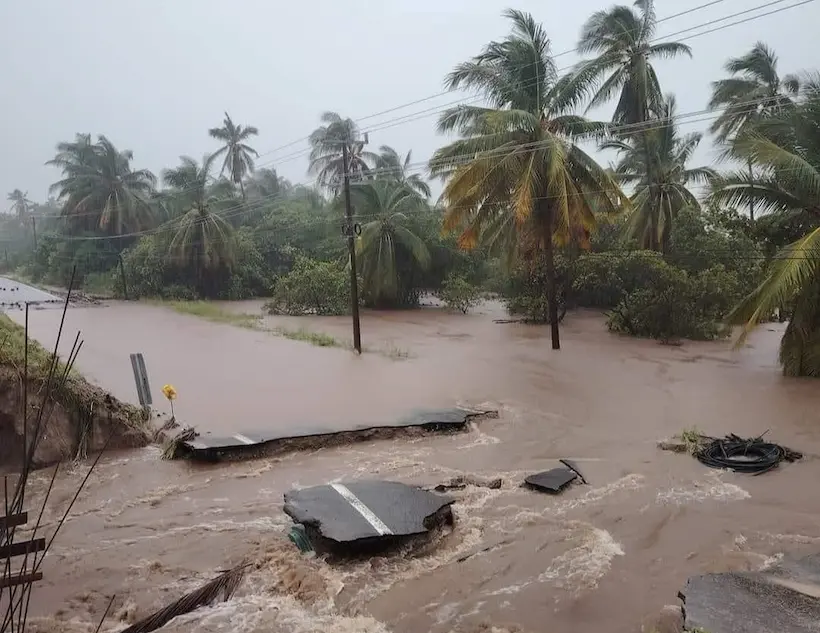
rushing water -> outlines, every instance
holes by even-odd
[[[780,326],[762,327],[743,351],[731,351],[729,343],[689,343],[679,348],[609,335],[599,315],[573,314],[566,319],[561,352],[550,351],[547,329],[492,322],[502,313],[493,304],[467,317],[434,310],[363,315],[364,354],[359,358],[344,349],[318,348],[265,333],[202,321],[152,306],[117,304],[105,307],[70,309],[66,321],[67,343],[79,329],[85,341],[77,366],[120,398],[135,400],[128,353],[143,352],[156,399],[161,385],[171,381],[179,391],[177,414],[181,421],[211,431],[293,427],[307,421],[344,425],[350,421],[377,421],[419,407],[484,404],[500,410],[500,418],[478,422],[468,433],[367,443],[209,467],[160,460],[157,447],[107,457],[101,463],[49,556],[32,607],[37,631],[86,631],[94,628],[112,594],[118,595],[108,627],[124,626],[245,558],[256,564],[234,600],[174,620],[162,631],[382,633],[509,631],[633,632],[675,598],[689,574],[761,567],[787,552],[815,551],[820,543],[820,498],[813,487],[820,474],[820,430],[817,382],[782,379],[775,364]],[[472,487],[453,492],[457,525],[428,550],[334,566],[298,552],[283,536],[291,521],[281,511],[283,493],[292,487],[378,477],[429,486],[460,474],[503,478],[501,490]],[[710,434],[757,435],[770,428],[768,438],[806,453],[805,460],[757,478],[707,470],[688,456],[659,451],[655,442],[693,425]],[[577,458],[589,483],[552,498],[519,487],[525,474],[553,467],[559,457]],[[270,326],[303,327],[349,339],[349,319],[277,319]],[[78,465],[61,477],[46,519],[53,524],[88,466]],[[59,315],[54,309],[31,312],[32,334],[46,345],[52,344]],[[48,473],[37,473],[32,489],[42,490]]]

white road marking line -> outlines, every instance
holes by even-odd
[[[255,444],[256,442],[245,436],[240,434],[235,434],[233,437],[243,443],[247,445]]]
[[[376,531],[379,535],[392,535],[393,533],[387,525],[354,494],[345,485],[334,483],[330,486],[339,493]]]

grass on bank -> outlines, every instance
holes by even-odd
[[[246,313],[235,313],[228,310],[216,303],[200,300],[193,301],[171,300],[152,300],[151,304],[167,307],[179,313],[198,317],[213,322],[227,324],[249,329],[271,333],[291,340],[309,343],[318,347],[350,348],[351,346],[326,333],[310,331],[304,328],[294,329],[283,327],[266,328],[262,316]],[[373,351],[394,360],[404,360],[412,357],[408,351],[390,344],[387,348],[373,350],[365,347],[366,352]]]
[[[175,300],[153,302],[159,305],[168,307],[179,313],[194,316],[218,323],[223,323],[254,330],[270,332],[287,339],[304,342],[320,347],[343,347],[342,343],[332,336],[324,333],[312,332],[302,328],[296,330],[280,327],[271,329],[264,327],[261,316],[245,313],[235,313],[227,310],[217,304],[206,301],[181,301]]]
[[[0,365],[6,365],[14,367],[22,374],[25,358],[25,330],[5,314],[0,314]],[[28,361],[28,375],[34,379],[46,379],[50,369],[52,356],[50,352],[33,340],[29,340]],[[64,364],[58,361],[55,373],[57,376],[61,375],[65,368]]]

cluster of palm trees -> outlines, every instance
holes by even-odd
[[[429,267],[431,258],[427,244],[410,228],[412,215],[429,209],[428,200],[431,193],[429,185],[419,173],[412,170],[412,154],[409,150],[404,158],[390,146],[382,145],[377,153],[366,150],[367,140],[353,120],[343,118],[334,111],[322,114],[322,125],[311,134],[310,172],[316,176],[317,184],[338,197],[343,184],[346,168],[351,184],[352,198],[357,217],[361,220],[361,234],[356,243],[357,253],[361,260],[363,289],[367,301],[375,306],[400,304],[413,301],[405,295],[414,291],[409,279],[414,270],[425,270]]]
[[[355,123],[334,113],[325,113],[320,127],[311,135],[310,170],[317,175],[318,188],[294,187],[269,168],[255,169],[256,151],[248,142],[259,133],[256,127],[236,124],[227,112],[221,126],[210,129],[208,134],[222,145],[199,161],[182,155],[179,166],[163,170],[159,179],[149,170],[132,168],[133,153],[118,150],[107,137],[78,134],[72,142],[59,143],[56,156],[47,163],[62,170],[62,178],[50,188],[59,201],[68,232],[111,237],[120,249],[141,237],[163,238],[170,263],[192,270],[199,281],[218,271],[232,268],[236,258],[235,227],[250,219],[250,211],[265,212],[284,193],[308,197],[318,209],[328,204],[322,190],[334,195],[339,193],[344,173],[344,145],[348,151],[348,165],[357,212],[361,219],[361,238],[357,240],[366,295],[375,304],[394,304],[401,291],[401,266],[427,268],[430,257],[424,242],[407,227],[409,214],[428,208],[429,186],[418,173],[411,173],[411,152],[403,156],[384,144],[377,153],[365,151],[365,143]],[[22,217],[32,206],[25,194],[17,190],[8,195],[16,213]]]
[[[749,213],[814,214],[812,226],[819,226],[820,154],[820,127],[813,127],[818,86],[778,75],[776,55],[760,42],[749,53],[726,63],[727,78],[714,83],[710,106],[721,113],[711,127],[725,158],[746,167],[730,174],[688,164],[703,135],[678,132],[674,97],[663,93],[654,60],[692,55],[688,46],[678,42],[657,42],[654,0],[637,0],[633,6],[618,5],[592,15],[582,28],[577,50],[590,57],[562,76],[557,70],[546,31],[528,14],[513,9],[504,13],[513,26],[510,36],[487,45],[477,56],[459,65],[446,78],[449,89],[470,89],[484,95],[484,106],[461,105],[445,111],[438,122],[440,132],[458,132],[459,138],[436,152],[430,162],[431,173],[444,179],[445,228],[460,231],[460,243],[468,248],[482,242],[514,257],[545,255],[553,349],[560,348],[553,255],[556,246],[572,242],[584,245],[599,218],[618,213],[628,214],[627,235],[643,248],[664,252],[676,217],[683,208],[700,209],[699,198],[690,188],[692,184],[705,185],[713,203],[748,206]],[[771,315],[773,309],[793,304],[795,313],[783,344],[792,351],[783,355],[786,373],[808,373],[806,362],[820,375],[820,283],[813,251],[820,255],[820,234],[812,232],[777,258],[765,283],[732,314],[733,320],[745,319],[747,329]],[[592,142],[619,153],[616,163],[606,170],[581,145]],[[617,101],[611,121],[593,122],[578,113],[613,101]],[[805,363],[796,371],[792,352]]]
[[[191,265],[200,274],[215,267],[229,266],[232,260],[232,226],[218,212],[237,203],[236,186],[241,191],[241,199],[245,198],[244,181],[253,170],[256,151],[246,143],[249,138],[258,134],[257,128],[235,124],[226,112],[222,126],[209,129],[209,135],[223,145],[200,162],[183,155],[179,167],[162,171],[163,190],[157,190],[158,179],[150,170],[132,168],[133,154],[128,150],[121,151],[104,135],[94,141],[90,134],[78,134],[73,142],[58,143],[56,156],[46,164],[60,168],[63,177],[50,188],[61,204],[61,213],[69,231],[120,238],[117,245],[123,246],[133,242],[135,238],[152,233],[169,234],[168,247],[169,256],[182,265]],[[211,175],[214,162],[224,160],[217,178]],[[17,209],[24,203],[18,201]]]

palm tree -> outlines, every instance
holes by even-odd
[[[371,167],[376,162],[377,156],[364,150],[366,141],[362,136],[355,122],[351,119],[344,119],[336,112],[325,112],[321,118],[323,125],[314,130],[309,138],[311,147],[309,173],[317,175],[317,185],[327,188],[335,195],[341,190],[345,170],[343,156],[345,146],[348,156],[348,171],[351,176],[361,178]]]
[[[671,229],[679,212],[686,207],[700,208],[699,202],[686,186],[692,183],[710,182],[718,176],[710,167],[687,168],[687,163],[703,138],[701,133],[680,134],[675,123],[676,102],[673,96],[668,96],[663,108],[663,116],[654,122],[649,129],[622,139],[609,140],[601,145],[602,149],[615,149],[622,154],[614,169],[615,175],[622,184],[630,185],[635,189],[631,198],[633,208],[627,228],[629,237],[636,239],[643,248],[663,252],[668,244]],[[655,169],[647,169],[646,160],[648,155]]]
[[[249,188],[253,196],[262,199],[268,200],[276,198],[283,191],[282,182],[275,169],[271,168],[261,168],[255,172],[249,183]]]
[[[784,306],[791,306],[791,318],[780,344],[780,361],[785,375],[820,375],[820,76],[815,74],[806,84],[803,98],[798,100],[794,107],[757,122],[753,130],[738,137],[734,142],[736,155],[755,166],[760,175],[754,178],[743,170],[720,179],[712,195],[713,202],[734,205],[755,202],[759,210],[783,221],[801,219],[808,230],[804,236],[783,248],[771,261],[764,281],[732,311],[728,318],[731,323],[743,325],[739,345],[751,330]]]
[[[201,165],[191,158],[184,155],[178,168],[164,170],[162,179],[171,189],[169,194],[181,212],[172,222],[174,233],[169,244],[169,255],[179,265],[193,267],[202,294],[207,294],[207,273],[219,268],[230,268],[234,260],[234,231],[230,223],[217,213],[217,208],[225,201],[212,195],[210,171],[215,157],[205,155]]]
[[[482,92],[489,107],[461,106],[445,111],[438,124],[441,131],[459,130],[462,138],[436,151],[431,161],[431,173],[447,181],[442,196],[446,206],[445,230],[461,227],[460,246],[471,249],[481,240],[493,245],[500,235],[507,236],[506,246],[519,255],[533,256],[539,251],[545,255],[547,290],[553,350],[561,348],[558,329],[554,256],[554,243],[563,244],[575,238],[583,243],[596,222],[595,212],[613,212],[628,202],[615,180],[575,143],[579,139],[604,131],[605,126],[568,113],[574,99],[566,90],[568,79],[559,79],[544,29],[529,14],[510,9],[503,14],[512,21],[513,33],[500,42],[491,42],[480,55],[457,66],[445,81],[450,89],[468,88]]]
[[[20,189],[16,189],[7,195],[7,200],[12,201],[11,211],[16,214],[19,220],[24,220],[29,210],[34,203],[26,197],[28,192],[23,193]]]
[[[153,210],[150,202],[156,183],[156,177],[148,170],[131,170],[133,155],[130,150],[120,151],[104,136],[99,136],[97,144],[89,145],[86,135],[79,135],[76,143],[61,143],[58,147],[58,154],[48,163],[62,168],[63,178],[51,186],[50,192],[56,192],[62,204],[62,212],[73,224],[110,235],[116,235],[143,230],[152,226],[154,222]]]
[[[245,194],[243,179],[254,170],[254,157],[258,157],[258,152],[245,142],[251,137],[259,135],[258,128],[251,126],[243,126],[234,123],[226,111],[222,127],[209,128],[209,135],[225,144],[212,155],[214,160],[224,155],[224,161],[220,172],[220,176],[228,172],[232,182],[239,186],[244,200]]]
[[[395,149],[386,145],[382,145],[374,165],[377,178],[387,178],[406,185],[425,198],[429,198],[431,194],[430,186],[419,173],[410,174],[409,170],[411,163],[411,151],[408,151],[403,160]]]
[[[710,125],[710,131],[715,134],[718,142],[729,145],[731,154],[731,145],[736,138],[752,128],[761,118],[777,115],[793,105],[793,99],[799,93],[800,83],[796,76],[790,75],[781,79],[777,71],[777,56],[764,42],[757,42],[748,53],[741,57],[728,59],[724,67],[731,77],[712,82],[712,95],[709,105],[710,109],[723,109],[722,114]],[[749,202],[750,220],[754,221],[755,210],[753,198]],[[747,162],[750,178],[754,177],[752,164]]]
[[[57,152],[54,158],[46,162],[46,165],[54,166],[64,170],[67,167],[77,167],[83,165],[90,165],[95,157],[95,145],[90,134],[83,134],[77,133],[73,142],[61,142],[56,146]]]
[[[402,287],[403,266],[425,270],[430,266],[430,254],[423,240],[406,226],[410,215],[426,208],[426,204],[413,189],[406,185],[389,180],[376,180],[357,184],[351,187],[357,213],[368,219],[362,226],[361,235],[357,241],[357,254],[361,259],[364,294],[376,305],[394,305],[404,299],[403,294],[410,289]]]
[[[603,105],[619,92],[618,101],[612,120],[616,124],[634,125],[647,121],[653,113],[663,110],[664,98],[652,61],[686,55],[691,57],[691,48],[679,42],[653,43],[657,23],[653,0],[636,0],[633,8],[621,5],[594,13],[583,26],[578,48],[580,54],[597,54],[595,58],[582,62],[574,73],[573,88],[580,94],[592,95],[588,109]]]

